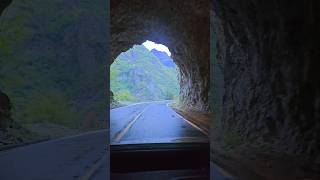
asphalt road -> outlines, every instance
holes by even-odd
[[[110,140],[111,144],[124,144],[147,143],[159,143],[182,142],[188,142],[192,141],[199,142],[207,142],[208,140],[205,134],[184,119],[168,106],[169,101],[164,101],[160,102],[152,102],[135,104],[123,107],[118,108],[111,110],[110,117]]]
[[[108,166],[106,158],[107,138],[108,131],[104,130],[91,132],[75,136],[58,139],[30,145],[16,148],[11,150],[0,152],[0,180],[57,180],[94,179],[100,180],[107,179],[107,172]]]
[[[101,130],[78,135],[39,143],[16,148],[14,149],[0,152],[0,180],[89,180],[87,179],[96,180],[109,179],[107,175],[109,169],[107,144],[108,130]],[[142,143],[173,142],[195,141],[198,142],[208,141],[207,137],[201,131],[190,124],[173,110],[167,106],[167,102],[154,102],[137,104],[111,110],[111,116],[110,125],[111,123],[110,139],[113,144]],[[223,174],[215,166],[210,174],[217,179],[231,179]]]
[[[189,141],[202,142],[207,142],[208,140],[205,134],[198,129],[183,118],[168,106],[169,101],[165,101],[163,102],[152,102],[135,104],[111,110],[110,117],[110,140],[111,144],[123,144],[146,143],[179,142]],[[234,178],[228,174],[222,169],[215,164],[211,164],[211,178],[217,180],[232,180]]]

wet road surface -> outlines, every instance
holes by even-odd
[[[189,123],[168,106],[169,101],[164,101],[160,102],[155,102],[141,103],[115,109],[111,110],[110,117],[110,142],[113,144],[124,144],[147,143],[157,143],[180,142],[188,142],[192,141],[199,142],[208,142],[208,139],[205,134],[195,127]]]
[[[197,142],[208,142],[207,136],[200,130],[189,123],[167,105],[171,101],[167,101],[163,102],[152,102],[135,104],[111,110],[110,117],[110,140],[111,144],[124,144],[147,143],[159,143],[192,141]],[[215,164],[211,164],[211,178],[218,180],[232,180],[233,178]]]
[[[16,148],[11,150],[0,152],[0,180],[63,180],[86,179],[90,176],[90,179],[107,179],[107,170],[108,166],[106,158],[107,138],[108,130],[98,130],[100,131],[91,132],[75,136],[58,139]]]

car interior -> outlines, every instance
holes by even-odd
[[[184,142],[180,143],[157,143],[135,144],[110,144],[110,156],[111,160],[110,163],[111,179],[123,179],[121,180],[134,179],[145,180],[150,179],[155,180],[159,179],[180,180],[196,180],[209,179],[209,150],[210,148],[209,143],[201,142]]]

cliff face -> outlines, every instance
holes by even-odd
[[[178,96],[179,88],[177,78],[177,72],[173,62],[168,56],[161,56],[157,57],[154,53],[150,51],[142,45],[135,45],[129,50],[120,54],[110,68],[110,86],[116,100],[123,101],[133,101],[137,102],[154,101],[173,99]],[[173,64],[168,64],[169,60]]]
[[[147,40],[166,45],[172,53],[172,58],[179,68],[180,98],[180,103],[187,107],[201,111],[205,111],[209,110],[208,102],[209,80],[209,4],[209,0],[202,0],[182,1],[184,0],[172,1],[167,0],[159,1],[147,1],[135,0],[127,1],[111,0],[110,12],[111,22],[111,57],[110,64],[122,52],[126,51],[135,44],[140,44]]]
[[[305,154],[315,157],[319,156],[320,148],[320,79],[317,60],[319,56],[319,2],[315,1],[255,1],[213,0],[211,15],[211,30],[212,46],[211,53],[213,60],[211,67],[212,104],[214,117],[212,127],[222,130],[224,134],[235,134],[245,141],[260,144],[268,144],[278,151],[295,154]]]

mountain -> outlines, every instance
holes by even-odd
[[[155,50],[157,49],[152,49],[151,51],[165,66],[172,67],[176,67],[175,63],[173,61],[167,54],[167,53],[161,51]]]
[[[127,51],[119,55],[111,66],[111,77],[110,82],[112,90],[116,99],[122,101],[150,101],[170,99],[177,98],[179,91],[176,68],[172,60],[162,54],[162,52],[150,51],[142,45],[136,45]]]

